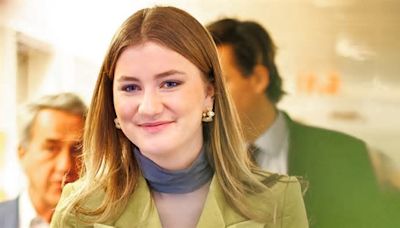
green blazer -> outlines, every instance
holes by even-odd
[[[271,216],[271,221],[265,224],[259,223],[245,218],[232,209],[225,200],[223,193],[215,177],[212,180],[205,204],[197,226],[199,228],[221,227],[238,228],[242,227],[251,228],[263,227],[274,228],[308,228],[308,223],[301,191],[299,183],[295,177],[287,177],[285,176],[271,187],[269,191],[248,198],[249,205],[260,205],[266,216]],[[84,225],[74,216],[67,216],[66,221],[62,224],[58,224],[63,213],[63,209],[57,207],[50,226],[54,228],[60,227],[64,228],[71,227],[88,227],[109,228],[113,227],[122,228],[143,228],[147,227],[152,228],[162,228],[159,217],[148,186],[143,177],[141,177],[135,191],[132,195],[124,211],[119,217],[103,223],[96,223],[90,226]],[[90,198],[87,205],[90,209],[96,206],[104,193],[99,193]],[[61,201],[70,194],[78,183],[74,183],[66,186],[63,191]]]
[[[383,216],[382,212],[378,186],[369,157],[366,145],[363,141],[348,135],[338,132],[320,128],[308,126],[291,120],[287,114],[286,117],[289,129],[289,152],[288,175],[301,176],[310,183],[304,198],[310,225],[310,227],[321,228],[370,228],[383,227],[382,222]]]

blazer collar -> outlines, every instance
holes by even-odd
[[[125,210],[115,223],[115,227],[155,227],[153,228],[162,227],[156,207],[152,198],[150,190],[144,178],[140,174],[137,187],[134,193],[131,197]],[[225,227],[225,224],[222,212],[225,206],[219,202],[223,197],[222,192],[215,176],[214,176],[211,182],[209,191],[206,200],[203,211],[199,219],[197,226],[199,228],[208,228],[212,224],[216,227]]]
[[[149,189],[147,183],[142,175],[139,175],[138,183],[136,188],[129,201],[126,208],[115,224],[116,227],[161,227],[161,223],[153,200]]]
[[[140,174],[137,187],[130,199],[125,210],[117,220],[113,222],[113,225],[99,224],[100,223],[94,224],[95,228],[129,227],[135,228],[142,227],[162,228],[158,213],[149,188],[144,178]],[[265,224],[259,223],[245,218],[232,209],[226,201],[220,186],[215,175],[214,176],[210,185],[209,190],[203,210],[196,227],[198,228],[219,227],[237,228],[241,227],[252,228],[265,226]],[[277,219],[279,219],[280,215],[276,213],[278,209],[276,203],[277,203],[270,191],[268,191],[268,197],[264,196],[265,200],[264,199],[261,205],[256,195],[249,198],[250,207],[258,205],[259,208],[269,214],[274,216],[272,223]]]

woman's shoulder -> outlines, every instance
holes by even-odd
[[[266,172],[262,174],[258,174],[261,182],[269,189],[263,193],[272,195],[277,200],[278,204],[283,205],[286,203],[289,198],[295,201],[299,202],[303,202],[303,196],[307,190],[308,184],[302,177],[295,176],[291,176],[280,174]]]
[[[303,194],[306,189],[306,185],[301,177],[291,176],[267,172],[258,172],[254,175],[267,187],[266,190],[258,194],[249,197],[249,204],[259,208],[262,212],[269,212],[273,211],[274,220],[286,225],[281,227],[308,227],[303,198]]]
[[[105,191],[102,187],[96,186],[96,191],[91,190],[86,187],[91,185],[87,183],[86,182],[85,184],[83,180],[77,180],[76,182],[72,183],[66,185],[63,190],[61,199],[65,199],[67,200],[78,196],[82,194],[82,192],[85,192],[84,203],[84,207],[88,209],[94,209],[99,207],[105,196]],[[93,188],[95,184],[96,183],[93,183]]]
[[[76,215],[71,212],[66,212],[68,206],[70,206],[73,201],[78,197],[80,197],[81,191],[84,186],[83,180],[77,180],[76,182],[67,184],[63,189],[61,197],[53,215],[52,222],[52,227],[85,227],[80,221]],[[105,191],[98,190],[88,195],[84,199],[84,209],[94,209],[98,207],[104,197]]]
[[[260,182],[261,182],[267,187],[272,190],[273,189],[278,190],[280,189],[298,185],[302,188],[306,188],[306,181],[304,181],[302,177],[294,176],[290,176],[282,174],[274,173],[266,171],[255,171],[254,174]]]
[[[81,185],[82,187],[82,182],[79,178],[77,181],[70,183],[67,184],[63,187],[62,192],[62,196],[66,196],[71,194],[77,190]]]

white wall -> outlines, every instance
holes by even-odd
[[[0,199],[3,194],[7,194],[10,192],[2,192],[6,188],[1,188],[10,182],[8,175],[9,174],[8,170],[17,170],[18,168],[15,157],[11,152],[15,150],[16,134],[16,103],[17,99],[16,84],[16,71],[17,67],[16,44],[16,36],[14,31],[6,27],[2,27],[0,23],[0,114],[0,139]]]

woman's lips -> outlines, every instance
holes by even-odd
[[[152,133],[156,133],[164,129],[170,125],[174,121],[159,121],[155,122],[152,122],[139,124],[139,126],[148,132]]]

